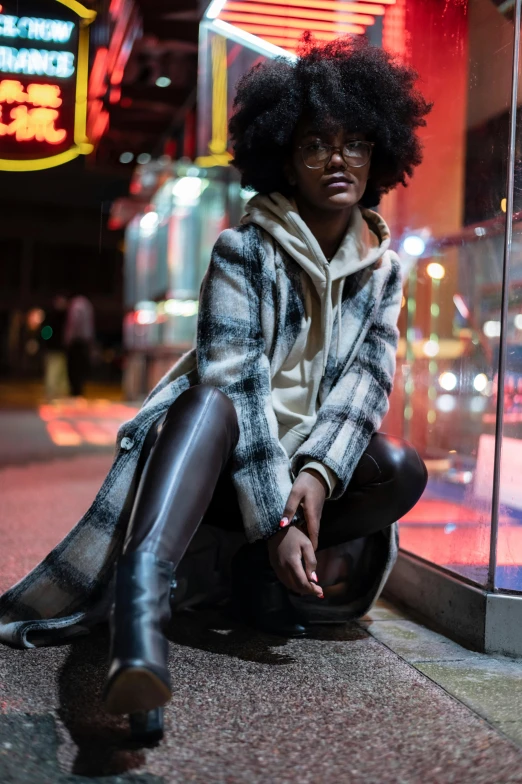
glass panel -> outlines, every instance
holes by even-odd
[[[509,266],[508,313],[507,332],[505,336],[507,343],[507,353],[504,390],[504,413],[502,427],[502,446],[499,529],[497,547],[496,586],[501,589],[522,592],[522,381],[522,207],[521,184],[522,162],[522,138],[520,125],[522,121],[522,65],[519,60],[519,78],[515,164],[514,208],[513,223],[513,240]]]
[[[401,321],[401,339],[396,384],[388,427],[414,443],[429,466],[429,484],[421,501],[401,523],[401,547],[484,585],[488,573],[495,418],[495,381],[498,363],[498,330],[505,220],[506,175],[512,59],[514,31],[512,19],[492,0],[446,2],[443,13],[439,2],[407,2],[404,6],[405,43],[408,59],[421,76],[421,89],[435,104],[422,135],[426,154],[409,187],[391,195],[382,210],[390,223],[405,269],[407,280]]]

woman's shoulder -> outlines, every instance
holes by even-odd
[[[240,224],[239,226],[231,227],[223,230],[219,235],[214,246],[214,253],[237,254],[252,256],[261,245],[261,237],[259,228],[253,224]]]
[[[213,259],[221,258],[233,263],[247,264],[252,268],[263,267],[266,260],[266,252],[263,231],[260,227],[252,223],[245,223],[238,226],[225,229],[219,235],[213,249]]]

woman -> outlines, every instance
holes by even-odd
[[[257,190],[240,227],[224,231],[215,246],[201,293],[196,348],[180,361],[151,394],[134,420],[122,427],[115,464],[88,514],[40,566],[2,598],[0,636],[10,644],[29,646],[80,633],[105,616],[111,595],[106,588],[117,564],[111,619],[112,649],[105,699],[109,712],[132,714],[162,706],[171,696],[164,629],[171,616],[170,589],[182,559],[201,522],[230,531],[245,530],[247,542],[235,553],[232,566],[233,609],[239,619],[263,630],[296,637],[305,634],[307,618],[353,618],[365,613],[380,591],[397,555],[396,521],[416,503],[426,484],[425,467],[413,447],[377,432],[387,409],[395,366],[397,324],[402,294],[399,264],[384,220],[370,209],[384,192],[405,180],[422,158],[416,133],[430,107],[414,88],[415,74],[361,39],[343,39],[320,47],[309,39],[295,65],[278,59],[253,68],[239,84],[230,131],[243,186]]]

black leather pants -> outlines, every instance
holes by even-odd
[[[239,435],[236,413],[232,403],[223,393],[213,387],[200,385],[186,390],[171,406],[165,419],[149,431],[142,453],[142,473],[128,528],[124,552],[146,551],[173,563],[176,568],[201,522],[229,530],[243,531],[243,522],[227,465]],[[319,550],[376,533],[391,525],[409,511],[420,498],[427,482],[427,471],[416,450],[406,442],[377,432],[372,438],[355,471],[347,490],[339,500],[325,502],[321,522]]]

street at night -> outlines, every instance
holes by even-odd
[[[166,739],[157,748],[141,748],[131,740],[126,720],[108,716],[100,698],[107,668],[109,637],[105,625],[70,645],[25,651],[0,648],[0,766],[2,782],[21,784],[64,784],[79,781],[170,783],[244,782],[250,784],[330,781],[371,782],[457,782],[461,784],[522,781],[522,753],[505,734],[520,738],[520,724],[512,720],[522,696],[522,672],[518,666],[501,657],[491,662],[489,657],[473,653],[416,624],[384,601],[362,623],[345,626],[317,626],[309,639],[290,641],[257,633],[231,622],[224,611],[204,610],[176,613],[169,627],[169,666],[174,685],[173,698],[166,709]],[[0,470],[0,551],[2,555],[1,590],[8,588],[45,556],[87,509],[112,461],[112,446],[83,445],[57,446],[44,438],[47,431],[37,410],[2,410],[2,422],[12,421],[18,433],[2,427],[2,466]],[[116,423],[125,412],[121,404],[92,400],[76,415],[67,408],[71,430],[80,421]],[[460,673],[469,684],[468,691],[444,682],[444,671]],[[501,681],[511,693],[499,701],[497,687]]]
[[[521,142],[522,0],[0,0],[0,784],[522,784],[522,147]]]

